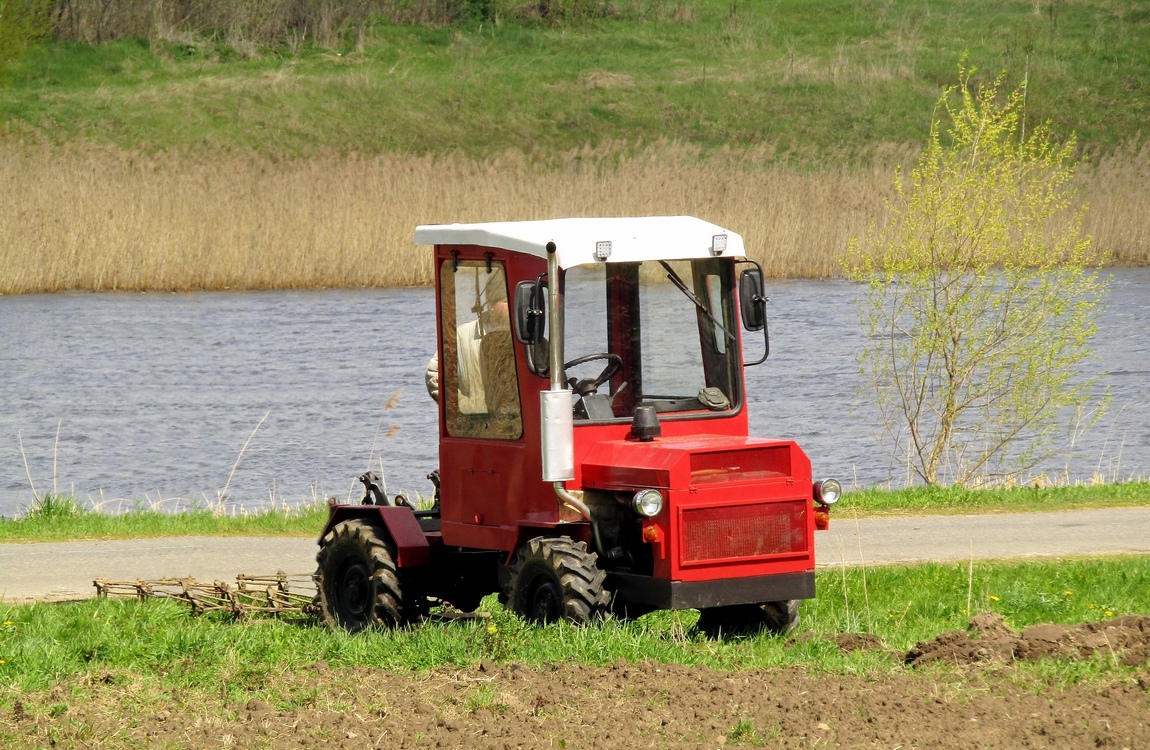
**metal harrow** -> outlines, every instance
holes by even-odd
[[[235,585],[219,580],[209,583],[196,581],[193,577],[147,580],[121,581],[97,578],[93,582],[99,598],[135,598],[142,601],[152,599],[171,599],[188,604],[196,615],[212,612],[227,612],[238,618],[244,618],[256,613],[280,616],[301,615],[311,617],[319,615],[315,583],[311,574],[287,574],[281,571],[273,575],[239,574]]]

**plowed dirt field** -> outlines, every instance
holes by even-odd
[[[135,686],[118,674],[91,674],[63,682],[42,695],[27,695],[0,719],[0,736],[27,746],[85,747],[594,748],[747,746],[781,748],[1150,748],[1150,617],[1133,616],[1079,626],[1037,625],[1015,633],[997,615],[979,615],[968,630],[945,633],[906,652],[887,651],[876,637],[846,633],[835,639],[842,650],[872,649],[891,661],[891,668],[863,675],[840,675],[795,668],[743,672],[649,662],[594,667],[565,663],[533,668],[483,662],[478,667],[403,674],[373,669],[332,670],[322,661],[306,669],[267,676],[278,694],[292,698],[277,706],[257,700],[230,702],[225,694]],[[1021,668],[1018,663],[1045,660],[1056,669],[1075,660],[1100,658],[1125,666],[1089,683],[1063,687],[1047,673]]]

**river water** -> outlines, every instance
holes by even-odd
[[[353,479],[369,467],[385,476],[389,491],[429,495],[432,487],[425,476],[437,463],[435,406],[424,391],[423,370],[436,341],[432,289],[182,293],[79,293],[0,297],[0,516],[14,517],[33,501],[32,489],[72,493],[89,505],[110,510],[216,504],[225,492],[228,507],[252,510],[360,494]],[[796,439],[811,456],[816,476],[837,476],[847,485],[906,484],[905,471],[881,451],[868,424],[868,407],[859,401],[855,355],[862,343],[856,304],[858,287],[845,281],[774,281],[769,284],[772,353],[766,364],[747,369],[752,434]],[[1107,415],[1065,455],[1042,468],[1052,475],[1085,481],[1098,473],[1113,481],[1150,475],[1150,269],[1116,269],[1095,346],[1101,357],[1091,366],[1105,375],[1114,401]],[[748,335],[748,352],[761,343]]]

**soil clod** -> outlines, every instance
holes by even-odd
[[[1018,632],[1009,627],[1001,615],[994,613],[981,613],[971,619],[967,631],[948,631],[929,641],[920,642],[905,654],[905,663],[915,667],[937,661],[955,664],[969,664],[994,661],[1009,662],[1017,660],[1036,661],[1049,658],[1088,659],[1100,654],[1109,656],[1119,663],[1129,666],[1144,664],[1150,656],[1150,616],[1131,615],[1101,622],[1092,622],[1074,626],[1046,623],[1030,626]]]

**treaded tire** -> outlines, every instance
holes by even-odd
[[[399,580],[394,546],[378,528],[365,521],[354,519],[339,523],[323,538],[317,558],[316,582],[322,616],[329,625],[338,626],[353,632],[376,626],[399,627],[405,624],[403,598]]]
[[[536,623],[549,623],[562,619],[575,624],[584,624],[602,616],[610,606],[610,594],[603,588],[607,573],[596,566],[597,554],[588,551],[584,542],[574,542],[570,537],[538,538],[531,540],[519,549],[510,566],[510,587],[506,594],[509,608],[528,621]]]
[[[711,637],[726,635],[736,636],[743,635],[751,635],[763,631],[780,634],[792,631],[799,623],[799,607],[802,600],[787,600],[758,604],[735,605],[702,609],[696,627],[700,631]]]

